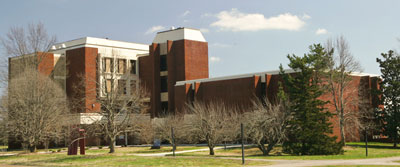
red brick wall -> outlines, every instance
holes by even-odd
[[[150,56],[143,56],[138,58],[139,70],[139,76],[141,85],[146,91],[146,92],[150,93],[152,89],[153,83],[152,72],[153,74],[153,69],[151,64],[152,60]]]
[[[184,44],[185,64],[184,69],[185,75],[185,80],[189,80],[207,78],[209,77],[208,60],[208,43],[206,42],[201,42],[188,40],[184,40]]]
[[[195,92],[194,99],[205,102],[215,101],[218,102],[224,102],[227,106],[234,107],[238,107],[243,110],[247,109],[252,105],[252,101],[257,99],[260,95],[261,91],[260,84],[260,77],[250,77],[246,78],[232,79],[218,81],[206,82],[199,83],[199,87]]]
[[[41,52],[37,53],[38,57],[37,57],[39,62],[38,67],[39,72],[47,76],[50,76],[52,73],[54,69],[54,54],[52,53],[46,53]]]
[[[196,83],[195,91],[192,91],[191,84],[181,85],[175,87],[175,104],[177,111],[182,111],[186,103],[190,103],[194,100],[199,100],[208,102],[212,100],[224,102],[226,104],[231,107],[240,106],[243,111],[246,111],[252,104],[251,102],[256,98],[260,98],[263,93],[260,85],[261,80],[260,77],[254,76],[252,77],[204,82]],[[362,107],[366,105],[371,105],[377,108],[376,97],[371,95],[371,90],[377,89],[377,77],[372,78],[368,76],[361,77],[357,76],[353,76],[353,80],[349,83],[349,87],[345,93],[345,98],[347,101],[352,113],[357,114]],[[270,101],[275,101],[281,79],[280,75],[266,75],[265,92]],[[347,141],[360,141],[360,133],[357,126],[349,123],[349,127],[346,132]],[[340,135],[340,131],[337,117],[335,116],[329,121],[332,123],[333,131],[333,135],[338,137],[337,141],[341,140]],[[326,101],[332,99],[331,94],[328,92],[319,98]],[[331,112],[335,113],[335,107],[331,104],[327,104],[325,107]]]
[[[168,108],[169,112],[174,112],[176,107],[175,96],[175,85],[177,81],[181,81],[195,79],[208,78],[208,46],[207,42],[200,42],[188,40],[180,40],[176,41],[167,41],[167,61],[168,83]],[[149,56],[144,56],[147,58],[140,58],[139,63],[140,63],[139,68],[140,79],[145,81],[147,83],[152,83],[151,89],[151,98],[150,102],[151,106],[150,111],[152,117],[158,116],[158,114],[161,110],[161,98],[160,94],[161,89],[160,76],[160,44],[153,43],[150,47],[150,52]],[[142,68],[140,66],[148,66]],[[149,77],[149,73],[151,73],[151,77]]]
[[[72,112],[98,112],[100,108],[100,104],[96,103],[97,93],[97,62],[98,48],[81,47],[83,48],[72,49],[66,51],[66,56],[68,75],[66,82],[66,86],[67,96],[74,102],[79,101],[77,105],[80,106]]]
[[[161,104],[161,98],[160,93],[161,89],[160,84],[160,45],[155,43],[153,43],[150,47],[150,54],[151,64],[149,64],[151,67],[153,71],[152,72],[152,88],[151,92],[150,103],[151,107],[150,108],[150,113],[151,117],[157,117],[158,113],[161,109],[160,102]]]

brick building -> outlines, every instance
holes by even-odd
[[[68,96],[85,96],[85,101],[81,109],[77,111],[80,115],[80,124],[85,124],[85,114],[97,112],[101,109],[95,100],[101,96],[101,92],[93,92],[94,88],[108,89],[108,82],[98,82],[106,85],[94,85],[88,80],[100,80],[98,70],[112,71],[117,70],[130,73],[134,79],[123,82],[129,91],[133,86],[139,86],[136,80],[140,80],[150,94],[149,104],[151,117],[157,117],[162,111],[175,112],[181,111],[186,103],[198,100],[204,101],[217,100],[222,101],[228,105],[236,105],[245,111],[252,104],[252,100],[266,96],[272,101],[275,97],[278,89],[279,71],[271,71],[247,74],[213,78],[209,78],[208,63],[208,44],[200,31],[196,29],[184,28],[179,28],[161,32],[158,32],[151,45],[141,44],[88,37],[57,44],[53,46],[40,67],[45,74],[49,75],[62,86]],[[346,95],[356,99],[365,97],[372,99],[370,94],[360,93],[364,90],[376,89],[378,76],[359,73],[354,73],[351,84],[354,88],[351,94]],[[73,89],[74,84],[83,80],[78,76],[83,76],[84,85],[79,92]],[[333,121],[335,135],[340,137],[338,124]],[[19,57],[10,58],[10,72],[13,72],[13,64]],[[330,100],[330,96],[327,94],[320,98]],[[358,133],[355,129],[356,136],[353,140],[357,140]],[[332,111],[334,106],[326,106]],[[286,70],[287,74],[295,71]],[[358,110],[357,105],[354,110]]]

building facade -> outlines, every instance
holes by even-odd
[[[208,44],[200,31],[196,29],[186,28],[179,28],[157,33],[151,45],[141,44],[88,37],[57,44],[53,46],[40,67],[45,74],[52,76],[54,80],[60,84],[69,97],[82,96],[85,100],[75,112],[80,114],[80,124],[86,124],[85,114],[100,112],[100,106],[96,100],[102,96],[102,89],[110,89],[111,82],[119,82],[106,79],[114,70],[121,74],[129,73],[133,79],[126,80],[118,75],[114,78],[125,81],[118,83],[125,85],[127,94],[133,87],[144,86],[151,96],[148,100],[150,106],[149,112],[152,117],[157,117],[166,112],[173,113],[182,111],[186,104],[196,101],[209,101],[213,100],[220,101],[229,106],[239,107],[244,111],[250,108],[254,99],[265,97],[272,101],[276,98],[280,78],[279,71],[271,71],[214,78],[209,78]],[[356,99],[361,98],[369,98],[373,106],[378,105],[370,93],[364,94],[363,90],[377,89],[378,75],[355,73],[352,76],[351,86],[354,91],[346,96]],[[340,137],[338,124],[333,117],[334,135]],[[10,74],[13,70],[13,63],[17,62],[18,57],[10,58]],[[352,132],[356,137],[350,140],[359,140],[357,129]],[[325,100],[331,100],[329,93],[320,97]],[[78,91],[75,87],[79,82],[83,84]],[[330,111],[334,111],[333,106],[326,106]],[[355,105],[354,111],[358,110],[359,106]],[[295,71],[286,70],[287,74]]]

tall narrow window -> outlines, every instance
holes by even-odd
[[[168,90],[168,81],[167,76],[162,76],[159,78],[161,78],[160,82],[161,80],[161,92],[167,92]]]
[[[130,60],[131,68],[130,72],[132,73],[130,74],[136,74],[136,60]]]
[[[110,93],[112,88],[112,80],[111,79],[107,79],[106,82],[106,93]]]
[[[125,94],[123,95],[127,94],[126,87],[126,80],[124,80],[120,79],[119,81],[118,79],[118,88],[119,94]]]
[[[160,55],[160,71],[167,71],[167,56],[165,55]]]
[[[105,72],[109,73],[113,72],[113,63],[111,58],[104,58],[103,61],[103,72]]]
[[[126,60],[124,59],[118,59],[118,73],[123,74],[124,74],[126,70],[125,71],[126,67]]]

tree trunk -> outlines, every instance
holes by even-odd
[[[46,152],[48,151],[49,147],[49,141],[47,139],[44,143],[45,148]]]
[[[267,153],[265,148],[264,143],[260,143],[259,142],[258,147],[260,150],[260,152],[261,150],[264,156],[265,156],[269,153]]]
[[[266,155],[269,155],[270,151],[272,151],[273,147],[277,144],[275,143],[269,143],[267,148],[266,151]]]
[[[32,144],[29,145],[29,150],[31,153],[36,152],[36,145]]]
[[[110,143],[109,146],[110,150],[109,153],[114,153],[115,151],[115,138],[111,138],[113,139],[110,139]]]
[[[394,141],[393,145],[394,143],[393,147],[396,148],[397,146],[397,138],[398,138],[396,133],[394,136]],[[397,133],[397,131],[395,132]]]
[[[215,155],[214,151],[214,147],[213,146],[209,146],[209,151],[210,151],[209,155]]]
[[[340,125],[340,133],[342,140],[344,146],[346,146],[346,141],[344,127],[344,115],[343,111],[344,113],[343,109],[340,114],[339,127]]]
[[[173,145],[173,149],[176,150],[177,147],[176,144],[171,144]]]

